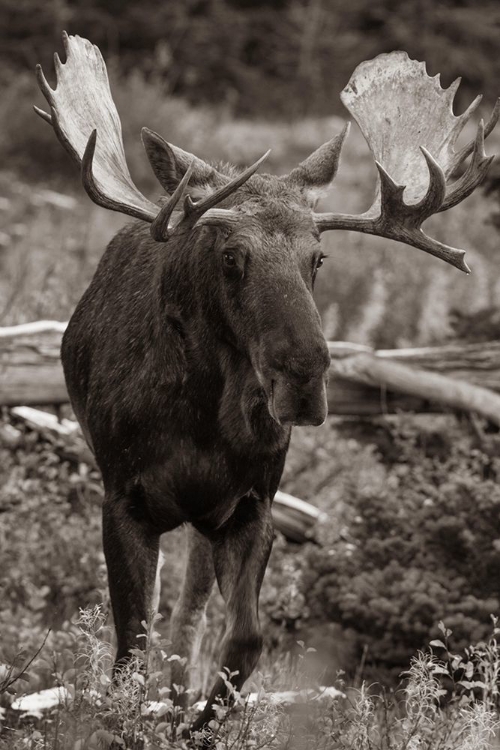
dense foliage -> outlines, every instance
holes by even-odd
[[[37,654],[33,656],[20,655],[0,671],[0,749],[5,750],[97,750],[123,748],[131,750],[186,750],[189,746],[217,750],[288,750],[293,746],[306,750],[411,750],[424,747],[429,750],[496,750],[498,683],[500,668],[499,628],[495,619],[488,641],[470,646],[462,655],[450,651],[451,631],[440,624],[443,640],[431,643],[445,652],[440,660],[432,653],[419,653],[412,659],[400,689],[393,693],[376,693],[364,684],[345,693],[333,687],[325,689],[317,685],[317,671],[309,658],[315,650],[302,648],[297,664],[280,673],[288,692],[276,692],[281,682],[259,675],[258,691],[246,696],[233,689],[224,672],[220,673],[232,694],[233,708],[219,706],[209,726],[185,739],[187,724],[196,713],[196,706],[181,716],[171,697],[166,676],[169,664],[180,657],[167,651],[169,645],[156,629],[159,615],[145,625],[140,647],[136,648],[132,660],[111,685],[109,674],[109,650],[100,607],[84,609],[68,631],[68,645],[73,646],[73,666],[63,672],[53,671],[59,687],[25,696],[23,686],[32,685],[47,662]]]
[[[407,2],[359,0],[347,4],[334,0],[169,0],[160,4],[152,0],[59,0],[49,3],[39,0],[0,0],[0,58],[3,77],[42,62],[48,67],[54,47],[61,50],[60,33],[63,28],[88,37],[102,49],[108,59],[114,55],[123,73],[138,69],[163,81],[164,91],[188,97],[192,102],[224,104],[239,114],[299,115],[340,111],[339,94],[357,63],[381,52],[404,48],[411,56],[428,61],[431,72],[441,71],[447,83],[459,75],[464,77],[465,90],[482,91],[492,98],[498,94],[496,87],[500,72],[497,50],[500,42],[500,7],[492,0],[412,0]]]
[[[376,460],[354,444],[351,448],[355,470],[359,461],[373,464],[364,468],[365,482],[347,484],[342,495],[341,536],[332,529],[329,541],[322,546],[310,546],[304,551],[302,585],[311,622],[338,622],[349,635],[355,662],[364,660],[371,676],[398,675],[408,654],[422,648],[429,639],[437,636],[437,624],[443,620],[452,628],[456,644],[462,649],[470,639],[484,639],[489,626],[489,615],[500,612],[500,489],[498,483],[500,464],[496,448],[486,453],[463,428],[447,420],[437,428],[427,419],[419,426],[410,418],[402,418],[385,432],[383,445]]]
[[[102,602],[106,583],[100,531],[100,487],[95,482],[96,477],[73,461],[63,460],[63,445],[47,436],[42,440],[37,432],[27,429],[17,430],[9,420],[1,423],[0,446],[1,471],[0,480],[0,596],[2,603],[0,610],[0,625],[2,633],[3,659],[13,656],[21,648],[33,649],[41,643],[48,627],[57,632],[75,615],[81,605]]]

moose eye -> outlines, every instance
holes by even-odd
[[[322,254],[318,257],[313,259],[312,276],[312,284],[314,288],[314,286],[318,269],[322,266],[324,261],[327,256],[326,256]]]
[[[324,261],[326,257],[325,255],[320,255],[319,257],[313,260],[313,278],[315,277],[318,270],[323,264]]]
[[[227,251],[226,250],[223,254],[223,261],[225,265],[226,266],[231,268],[236,266],[237,262],[235,254],[231,252]]]

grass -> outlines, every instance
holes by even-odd
[[[492,636],[487,643],[480,643],[462,656],[450,653],[447,646],[451,633],[442,625],[444,641],[435,641],[432,646],[445,654],[439,659],[432,651],[414,656],[399,689],[389,694],[377,685],[346,688],[339,675],[338,685],[342,689],[335,697],[323,696],[316,664],[310,665],[309,656],[315,650],[303,648],[294,668],[281,673],[280,683],[260,674],[252,678],[256,698],[251,702],[228,683],[232,696],[232,708],[219,706],[209,727],[192,738],[193,745],[223,750],[256,750],[261,747],[276,750],[411,750],[491,750],[498,747],[496,734],[499,724],[497,712],[500,653],[497,641],[499,631],[494,620]],[[99,607],[83,610],[71,627],[75,657],[73,666],[63,672],[56,668],[53,675],[60,688],[60,700],[53,708],[42,711],[18,711],[15,719],[11,708],[0,747],[15,750],[28,747],[40,750],[75,750],[121,747],[136,750],[186,748],[185,729],[192,716],[180,716],[171,698],[166,678],[169,663],[180,657],[167,653],[168,645],[156,630],[157,614],[148,624],[131,661],[111,686],[109,674],[111,661],[103,615]],[[22,695],[31,672],[48,667],[43,650],[27,661],[25,655],[0,677],[0,694]],[[289,690],[301,691],[299,701],[278,702],[274,697],[284,682]]]

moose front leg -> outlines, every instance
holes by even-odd
[[[190,686],[190,674],[198,655],[206,619],[205,611],[215,578],[212,550],[209,540],[190,525],[186,529],[188,549],[185,574],[181,592],[172,613],[170,627],[172,646],[172,653],[182,657],[182,661],[172,661],[171,678],[175,703],[186,709],[189,695],[187,690]],[[176,686],[182,686],[183,691],[177,691]]]
[[[235,673],[230,682],[238,691],[255,668],[262,649],[262,637],[258,613],[258,598],[273,539],[273,527],[269,500],[249,496],[241,500],[233,516],[212,538],[214,566],[219,587],[226,604],[226,629],[222,643],[219,663],[221,669]],[[219,676],[208,698],[206,706],[191,728],[193,732],[205,726],[215,714],[211,706],[218,700],[225,700],[229,697],[226,683]]]
[[[145,631],[142,622],[148,619],[152,611],[156,577],[159,555],[159,534],[152,531],[147,521],[139,516],[130,499],[126,497],[106,496],[103,507],[103,544],[108,573],[109,587],[115,627],[117,636],[117,652],[114,671],[126,662],[130,655],[130,649],[143,647],[143,642],[137,640],[137,636]]]

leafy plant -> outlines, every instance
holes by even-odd
[[[345,485],[343,495],[342,536],[331,534],[329,546],[307,546],[302,563],[302,589],[313,623],[328,620],[339,623],[355,643],[358,663],[366,649],[365,661],[373,676],[391,673],[395,679],[410,656],[436,635],[439,621],[447,620],[459,645],[463,649],[470,638],[481,639],[486,636],[490,614],[500,611],[497,584],[500,562],[498,539],[500,532],[500,492],[496,479],[500,470],[499,460],[474,447],[474,439],[450,420],[437,443],[436,434],[419,430],[411,418],[400,417],[391,427],[390,461],[380,463],[364,486]],[[353,450],[351,468],[355,473],[360,454],[359,446]]]

